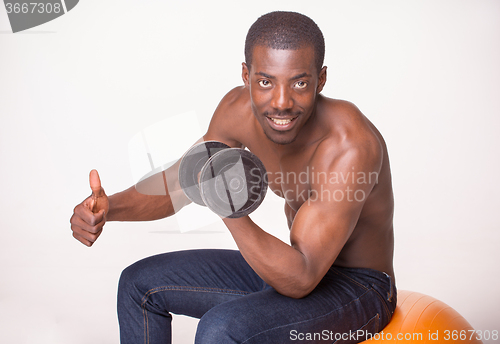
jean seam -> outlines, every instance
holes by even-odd
[[[369,292],[373,289],[370,289],[366,288],[366,292],[362,294],[355,299],[351,300],[350,302],[335,309],[327,313],[317,317],[301,321],[280,326],[277,326],[255,334],[242,342],[240,343],[242,344],[246,343],[253,338],[264,333],[277,329],[291,326],[295,325],[312,321],[315,321],[320,318],[326,317],[342,308],[344,308],[349,305],[355,302],[357,302]]]
[[[389,319],[391,318],[391,314],[389,309],[386,303],[386,300],[380,295],[378,291],[372,288],[371,289],[377,296],[380,300],[383,305],[386,312],[386,314]]]
[[[382,303],[386,312],[386,314],[390,319],[391,317],[391,312],[390,312],[385,300],[382,297],[373,287],[369,288],[365,286],[353,279],[349,276],[341,272],[342,271],[333,270],[334,272],[342,275],[361,287],[368,291],[370,290],[374,292],[380,300]],[[392,280],[390,280],[390,286],[389,284],[391,296],[392,294]],[[379,284],[375,283],[376,284],[380,286]]]
[[[181,286],[161,286],[163,287],[158,287],[148,290],[141,299],[141,308],[143,309],[144,325],[144,343],[147,344],[149,343],[149,328],[148,313],[146,307],[146,303],[151,295],[155,294],[159,292],[168,291],[193,291],[210,293],[213,292],[225,294],[242,295],[246,295],[251,293],[248,292],[229,289],[215,288],[203,287]]]
[[[396,287],[392,277],[386,273],[384,271],[384,273],[389,280],[389,286],[388,299],[386,299],[390,302],[392,302],[393,297],[394,293]]]
[[[356,332],[365,327],[373,320],[376,319],[377,321],[374,334],[380,332],[380,315],[377,311],[377,314],[371,318],[363,325],[355,331],[352,332]],[[332,344],[338,343],[341,339],[336,339]],[[366,330],[365,328],[365,332],[366,334]]]
[[[353,279],[349,276],[341,272],[341,271],[334,270],[332,271],[338,274],[342,274],[341,275],[347,278],[354,283],[359,286],[366,290],[370,290],[370,288],[364,285]]]
[[[149,343],[149,323],[147,313],[147,311],[145,307],[141,305],[142,310],[143,308],[144,326],[144,342],[145,344]]]
[[[141,300],[141,307],[145,304],[150,296],[158,292],[165,291],[192,291],[205,292],[209,293],[214,292],[225,294],[244,295],[250,294],[249,292],[229,289],[217,288],[202,287],[182,286],[161,286],[163,287],[158,287],[148,290],[144,295]]]
[[[392,282],[390,281],[389,285],[389,289],[387,292],[387,285],[383,285],[379,283],[375,282],[372,283],[372,285],[375,285],[382,289],[386,292],[386,301],[391,302],[392,300],[393,293],[392,292]]]
[[[376,285],[381,288],[386,289],[387,285],[383,285],[377,282],[372,282],[373,285]],[[390,283],[389,285],[389,290],[390,288]]]

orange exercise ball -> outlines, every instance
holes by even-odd
[[[402,290],[404,291],[398,291],[398,297],[396,309],[390,322],[382,331],[362,343],[370,343],[376,341],[385,341],[393,343],[399,342],[420,344],[429,343],[459,343],[464,344],[475,343],[483,343],[477,338],[477,334],[469,323],[456,311],[445,303],[434,298],[420,293]]]

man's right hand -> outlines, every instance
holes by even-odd
[[[74,208],[74,213],[70,220],[71,228],[74,237],[85,245],[91,247],[101,233],[106,220],[109,208],[109,200],[102,187],[98,173],[96,170],[92,170],[89,177],[90,185],[92,190],[92,194],[80,204]]]

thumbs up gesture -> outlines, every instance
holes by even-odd
[[[88,198],[74,208],[74,212],[70,220],[71,225],[71,229],[75,238],[87,246],[91,247],[100,235],[104,226],[109,208],[109,201],[107,196],[102,188],[98,172],[95,170],[91,170],[89,178],[90,186],[92,193]]]
[[[92,191],[91,200],[89,207],[94,214],[98,214],[103,213],[108,211],[109,207],[108,197],[106,195],[103,188],[101,187],[101,183],[98,172],[95,170],[91,170],[89,177],[90,187]]]

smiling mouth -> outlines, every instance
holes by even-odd
[[[286,125],[292,122],[292,121],[296,119],[296,116],[295,118],[285,119],[279,119],[277,118],[267,117],[271,120],[276,124],[279,125]]]
[[[281,131],[281,132],[290,130],[294,127],[295,123],[295,121],[299,116],[294,117],[290,118],[286,118],[272,117],[266,116],[266,118],[271,128],[277,131]]]

